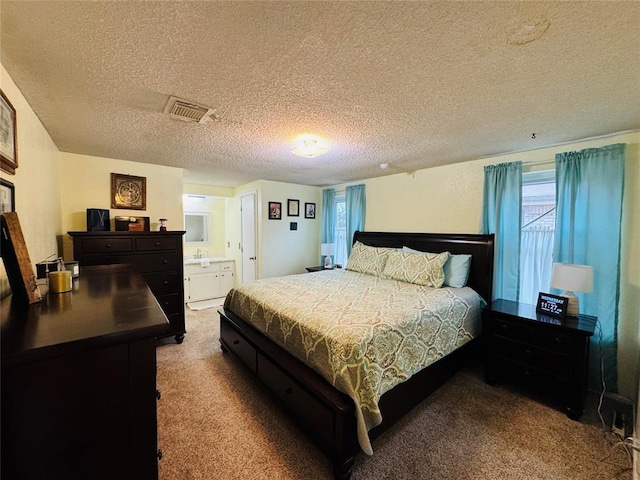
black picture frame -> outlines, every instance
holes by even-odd
[[[118,209],[146,210],[146,177],[142,177],[115,173],[111,173],[111,208]]]
[[[0,89],[0,129],[8,134],[2,136],[0,142],[0,169],[8,174],[13,175],[18,167],[17,144],[17,131],[16,110],[3,92]]]
[[[305,204],[305,218],[310,219],[315,219],[316,217],[316,204],[307,202]]]
[[[569,299],[566,297],[555,295],[549,293],[539,292],[536,308],[536,312],[557,318],[563,319],[566,317]]]
[[[299,200],[292,199],[288,199],[287,204],[287,215],[293,217],[297,217],[300,215],[299,208]]]
[[[270,201],[269,203],[268,201],[268,218],[271,220],[281,220],[282,216],[282,203],[280,202],[274,202]]]
[[[0,213],[15,212],[15,188],[14,184],[4,179],[0,178]]]

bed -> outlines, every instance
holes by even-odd
[[[493,235],[356,232],[353,243],[372,247],[408,248],[424,252],[472,255],[467,288],[431,289],[361,273],[337,271],[313,273],[285,279],[267,279],[242,286],[230,292],[220,313],[220,341],[222,349],[237,356],[262,383],[273,398],[332,461],[335,479],[350,478],[354,457],[360,450],[372,454],[370,442],[435,390],[478,353],[478,334],[461,318],[460,325],[450,328],[446,343],[452,347],[431,359],[425,368],[420,362],[408,362],[406,353],[395,359],[410,365],[405,372],[378,356],[366,354],[365,360],[375,357],[384,368],[359,373],[336,339],[322,341],[312,335],[316,329],[334,332],[345,323],[344,315],[365,315],[365,319],[358,319],[357,329],[377,333],[368,337],[372,345],[390,341],[380,327],[395,318],[398,311],[418,297],[411,288],[421,289],[420,299],[429,296],[428,311],[433,298],[440,297],[445,309],[470,310],[458,307],[473,303],[472,297],[491,300],[493,257]],[[391,299],[375,313],[360,311],[359,303],[347,297],[350,307],[331,310],[332,298],[341,292],[361,289],[364,296],[384,287],[393,291]],[[285,313],[293,308],[293,313],[289,313],[298,324],[286,324]],[[302,297],[315,297],[317,302],[306,308]],[[480,302],[471,315],[479,325]],[[326,356],[331,367],[326,367],[316,358]],[[338,357],[345,368],[332,370]],[[373,298],[363,297],[362,304],[374,303]],[[397,337],[398,324],[394,324],[393,338]],[[369,368],[379,366],[374,362],[366,362]],[[318,322],[318,317],[327,317],[327,322]]]

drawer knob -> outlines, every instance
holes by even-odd
[[[161,392],[158,390],[156,390],[156,399],[159,400],[161,399]]]
[[[532,353],[533,352],[529,349],[526,349],[525,352],[527,355],[531,355]]]
[[[233,343],[234,345],[238,345],[240,342],[239,340],[234,340]]]
[[[284,394],[287,396],[292,394],[292,389],[291,387],[287,387],[284,391]]]
[[[161,246],[160,245],[160,242],[155,242],[154,246],[155,245],[157,247]]]
[[[167,263],[168,265],[168,259],[165,259],[161,262],[166,265]]]
[[[168,280],[164,280],[164,285],[168,285],[169,281],[168,283]]]
[[[106,243],[105,246],[105,248],[111,248],[112,245],[110,243]]]

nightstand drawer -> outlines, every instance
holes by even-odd
[[[495,336],[491,339],[492,345],[492,351],[497,352],[501,357],[515,361],[523,365],[532,367],[569,379],[572,374],[573,366],[572,356],[556,352],[499,336]]]
[[[504,337],[525,342],[525,343],[550,349],[560,352],[571,353],[574,349],[574,336],[554,331],[553,334],[539,326],[533,327],[515,323],[496,315],[492,327],[492,333]]]
[[[569,383],[563,378],[545,371],[540,370],[534,367],[499,357],[501,364],[501,372],[500,377],[508,378],[522,385],[538,388],[543,391],[549,391],[558,393],[558,390],[564,390]]]

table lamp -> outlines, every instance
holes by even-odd
[[[329,269],[333,268],[331,256],[334,254],[334,243],[321,243],[321,256],[325,256],[324,261],[324,268]]]
[[[591,292],[593,289],[593,270],[591,266],[573,264],[555,263],[554,262],[550,284],[551,287],[565,291],[560,295],[568,298],[567,313],[568,316],[577,316],[579,312],[579,299],[573,292]]]

